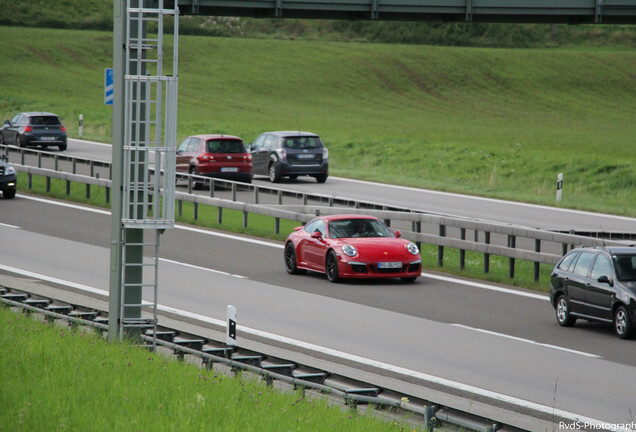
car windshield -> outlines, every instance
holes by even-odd
[[[328,223],[330,238],[344,238],[367,237],[392,237],[393,235],[389,228],[381,221],[374,219],[340,219],[336,220],[333,220]]]
[[[623,255],[614,255],[613,258],[618,280],[621,281],[636,281],[636,254],[625,254]]]
[[[209,153],[246,153],[246,149],[242,141],[238,140],[209,140],[206,144],[208,154]]]
[[[289,137],[284,140],[284,147],[288,149],[314,149],[323,147],[322,143],[318,137],[310,136],[301,136],[297,137]]]
[[[30,124],[33,125],[59,126],[61,124],[60,121],[58,117],[50,116],[34,116],[30,118]]]

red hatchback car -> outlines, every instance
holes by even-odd
[[[400,237],[399,231],[392,232],[379,218],[359,215],[333,215],[317,217],[304,226],[297,227],[287,238],[284,250],[284,259],[287,272],[291,274],[297,274],[308,270],[327,274],[328,281],[337,282],[342,278],[389,278],[398,277],[405,282],[413,282],[421,273],[421,258],[417,245]]]
[[[191,174],[251,183],[253,176],[252,156],[247,150],[241,138],[228,135],[197,135],[186,138],[178,147],[176,157],[176,172],[186,172]],[[195,188],[201,188],[201,182],[195,182]]]

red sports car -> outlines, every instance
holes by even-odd
[[[303,226],[297,227],[287,238],[284,253],[286,269],[289,274],[297,274],[309,270],[326,274],[329,281],[336,282],[343,278],[382,278],[399,277],[405,282],[413,282],[421,273],[421,258],[417,245],[400,237],[399,231],[392,232],[379,218],[359,215],[333,215],[317,217]]]

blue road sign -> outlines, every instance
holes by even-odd
[[[114,76],[114,72],[113,68],[105,68],[105,88],[104,103],[107,105],[113,105]]]

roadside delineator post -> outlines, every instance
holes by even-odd
[[[237,346],[236,337],[236,307],[232,306],[233,305],[228,305],[226,309],[227,315],[227,321],[226,344],[229,346]]]
[[[563,177],[563,173],[559,173],[557,177],[557,183],[556,200],[557,202],[561,201],[562,195]]]
[[[79,117],[79,123],[78,134],[80,138],[82,137],[83,133],[83,114],[80,114]]]

